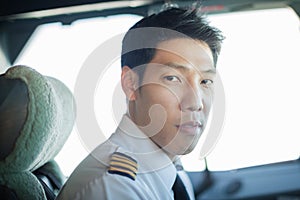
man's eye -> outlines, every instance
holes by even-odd
[[[179,78],[180,77],[174,76],[165,76],[164,79],[168,80],[166,81],[177,82],[181,82]]]
[[[205,79],[201,81],[201,84],[207,86],[209,86],[213,84],[213,80],[207,79]]]

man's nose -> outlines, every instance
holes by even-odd
[[[195,84],[191,84],[187,86],[183,94],[182,100],[181,103],[181,110],[184,111],[190,111],[194,112],[195,111],[197,112],[203,110],[204,105],[203,104],[203,92],[200,85]]]

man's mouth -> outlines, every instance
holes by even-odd
[[[188,121],[190,122],[186,122],[176,126],[178,128],[180,132],[183,132],[189,134],[194,134],[192,135],[196,134],[202,129],[203,125],[201,122],[202,121]]]

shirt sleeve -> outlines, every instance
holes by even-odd
[[[106,199],[111,200],[119,199],[126,200],[130,200],[153,199],[146,190],[146,188],[141,186],[138,181],[129,179],[128,177],[123,176],[115,174],[111,174],[107,173],[103,178],[104,188],[106,195]]]
[[[125,176],[120,175],[116,174],[111,174],[107,172],[102,176],[94,179],[86,183],[86,184],[76,191],[71,192],[72,191],[64,191],[60,194],[58,199],[65,199],[64,197],[68,197],[69,200],[69,192],[73,193],[74,195],[72,199],[81,200],[97,200],[101,199],[106,200],[114,200],[118,199],[127,200],[144,200],[142,199],[149,200],[154,199],[154,198],[149,191],[135,180],[133,180]]]

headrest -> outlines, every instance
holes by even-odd
[[[15,66],[7,70],[5,74],[0,75],[0,144],[0,173],[7,172],[32,171],[43,165],[48,161],[54,158],[63,146],[72,130],[75,118],[75,105],[72,93],[64,84],[57,79],[41,75],[35,70],[25,66]]]

